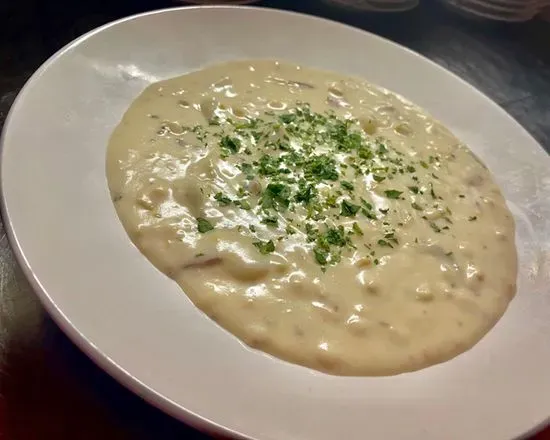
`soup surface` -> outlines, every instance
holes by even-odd
[[[160,270],[177,282],[197,307],[245,343],[283,359],[329,373],[344,375],[389,375],[422,368],[451,358],[473,346],[501,317],[514,294],[517,269],[513,219],[488,170],[448,130],[413,104],[363,80],[275,61],[253,60],[226,63],[151,85],[133,103],[112,135],[107,154],[107,177],[117,213],[133,243]]]

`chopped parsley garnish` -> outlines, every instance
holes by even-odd
[[[241,146],[241,142],[238,138],[234,138],[227,136],[223,136],[220,141],[220,147],[226,152],[231,153],[229,154],[234,154],[238,152]]]
[[[338,228],[330,228],[325,232],[324,237],[329,244],[339,246],[345,246],[347,242],[345,235],[343,225]]]
[[[400,210],[417,210],[434,232],[441,233],[453,227],[452,213],[447,208],[443,218],[437,222],[430,221],[422,211],[429,208],[443,209],[447,203],[434,192],[434,184],[442,170],[443,158],[438,155],[428,156],[423,161],[410,156],[387,140],[364,131],[360,122],[352,117],[338,117],[335,112],[316,113],[306,104],[299,103],[295,108],[284,111],[268,111],[256,118],[244,121],[225,117],[212,118],[209,125],[198,125],[189,129],[204,146],[218,145],[220,157],[227,163],[217,178],[230,180],[226,190],[215,191],[208,197],[222,207],[231,206],[240,220],[237,230],[248,237],[261,254],[268,254],[275,251],[275,243],[288,239],[305,241],[323,271],[347,257],[365,257],[360,252],[367,252],[375,265],[380,263],[373,253],[377,245],[389,251],[399,245],[395,230],[404,224],[399,215]],[[382,188],[380,195],[396,201],[389,207],[384,205],[379,197],[368,193],[383,185],[388,185],[389,189]],[[200,233],[205,233],[215,228],[206,218],[198,217],[197,228]],[[261,232],[271,234],[259,241],[256,235],[258,222],[268,227]],[[381,236],[370,235],[371,226],[385,232]],[[254,224],[246,226],[254,218]],[[361,224],[370,229],[363,230]],[[205,194],[206,188],[199,188]]]
[[[477,216],[470,216],[468,219],[468,221],[473,221],[477,220]]]
[[[289,114],[284,114],[280,116],[279,117],[280,121],[284,123],[285,124],[289,124],[293,122],[296,118],[296,115],[291,113],[287,113]]]
[[[278,224],[278,218],[273,216],[269,216],[271,217],[264,217],[260,222],[269,226],[274,226],[275,228]]]
[[[275,251],[275,246],[274,241],[271,240],[267,241],[259,241],[253,242],[253,245],[258,249],[261,254],[266,255]]]
[[[225,206],[230,204],[232,201],[229,197],[225,196],[222,192],[219,192],[215,194],[214,199],[218,201],[220,204]]]
[[[259,161],[258,171],[260,175],[265,176],[273,176],[278,174],[279,170],[280,161],[278,158],[270,156],[271,155],[264,154]]]
[[[385,190],[384,193],[387,198],[394,199],[399,199],[399,198],[403,193],[402,191],[392,190]]]
[[[364,199],[362,197],[360,200],[362,204],[367,210],[371,211],[373,209],[373,205]]]
[[[290,188],[286,185],[282,183],[269,183],[266,188],[262,195],[261,202],[261,206],[266,209],[271,208],[277,210],[283,210],[289,207],[290,201]]]
[[[340,183],[343,188],[349,191],[353,191],[354,189],[354,185],[350,182],[342,180]]]
[[[252,208],[249,202],[245,200],[239,200],[235,201],[235,204],[244,210],[251,210]]]
[[[255,177],[254,168],[251,164],[245,162],[241,164],[237,167],[246,175],[247,180],[251,180]]]
[[[399,243],[396,237],[394,232],[389,232],[384,235],[384,238],[387,239],[395,244],[399,244]]]
[[[384,144],[380,143],[379,143],[377,152],[380,156],[381,155],[388,152],[388,150]]]
[[[327,155],[321,155],[319,156],[315,156],[308,161],[305,165],[305,176],[319,180],[319,181],[324,180],[334,181],[338,180],[339,175],[336,169],[336,163],[334,159]]]
[[[363,236],[364,234],[357,222],[354,222],[352,228],[354,232],[358,235]]]
[[[327,264],[328,260],[328,255],[329,255],[328,251],[319,247],[314,247],[313,250],[317,263],[323,266]]]
[[[314,185],[310,184],[304,184],[302,183],[299,187],[295,195],[295,201],[301,203],[307,204],[313,200],[316,197],[317,191]]]
[[[341,209],[340,214],[345,217],[354,217],[360,209],[360,206],[352,203],[347,200],[343,200],[341,203]]]
[[[198,232],[203,233],[205,233],[214,229],[214,226],[206,219],[202,217],[199,217],[195,220],[197,220],[197,224]]]

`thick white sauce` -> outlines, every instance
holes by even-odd
[[[452,134],[417,107],[399,97],[362,80],[279,62],[254,60],[226,63],[152,85],[132,104],[111,138],[107,158],[107,176],[116,210],[132,241],[157,268],[176,281],[199,309],[249,345],[289,361],[336,375],[388,375],[414,370],[452,358],[475,344],[500,318],[514,294],[517,269],[513,219],[487,169]],[[297,201],[300,179],[313,187],[315,205]],[[319,168],[312,162],[322,156],[329,158],[329,168]],[[280,198],[268,185],[284,181],[284,190]],[[343,124],[345,135],[336,134]]]

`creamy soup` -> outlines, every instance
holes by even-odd
[[[475,344],[500,318],[514,294],[517,270],[513,219],[497,186],[485,166],[445,128],[412,103],[363,80],[275,61],[251,60],[225,63],[149,86],[133,103],[112,135],[107,156],[107,174],[114,205],[131,240],[157,268],[176,281],[199,309],[250,346],[289,361],[329,373],[343,375],[390,375],[418,369],[452,358]]]

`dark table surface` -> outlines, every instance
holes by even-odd
[[[146,404],[100,370],[67,339],[47,315],[28,285],[9,248],[3,227],[0,223],[0,439],[12,440],[57,439],[66,440],[207,438]],[[349,13],[314,0],[291,1],[273,0],[258,3],[266,6],[297,10],[341,21],[386,37],[423,54],[467,80],[507,110],[550,152],[550,23],[536,20],[520,24],[509,24],[467,19],[449,11],[439,3],[427,0],[411,12],[395,14]],[[86,31],[117,18],[143,11],[175,5],[167,0],[56,0],[0,0],[0,128],[16,95],[33,71],[59,48]],[[550,440],[550,428],[532,438],[538,440]]]

